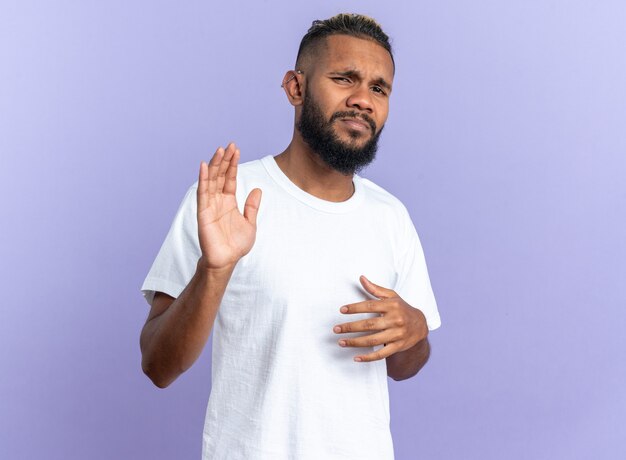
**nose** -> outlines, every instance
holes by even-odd
[[[347,106],[351,108],[357,109],[371,114],[373,111],[373,106],[371,98],[371,93],[367,87],[360,84],[355,90],[348,98],[346,102]]]

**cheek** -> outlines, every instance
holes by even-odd
[[[377,123],[379,127],[384,125],[387,120],[389,111],[389,107],[387,102],[383,103],[382,102],[378,105],[376,113]]]
[[[324,92],[324,96],[319,99],[320,106],[325,108],[326,111],[329,112],[345,111],[348,106],[348,101],[350,97],[350,92],[339,87],[335,86],[331,86],[327,87]]]

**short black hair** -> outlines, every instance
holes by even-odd
[[[368,39],[374,41],[388,51],[390,55],[395,69],[395,63],[389,37],[384,32],[379,24],[373,18],[360,14],[342,13],[325,20],[315,20],[307,32],[302,39],[300,44],[296,61],[296,67],[302,56],[313,49],[318,45],[320,41],[331,35],[347,35],[359,38]]]

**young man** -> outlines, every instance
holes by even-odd
[[[144,371],[158,387],[166,387],[197,360],[213,328],[212,387],[205,420],[203,451],[204,459],[392,459],[393,449],[389,426],[387,375],[398,381],[415,375],[429,358],[428,331],[441,325],[419,240],[406,208],[392,195],[355,173],[374,159],[378,139],[387,118],[395,66],[387,37],[374,20],[360,15],[339,15],[324,21],[315,21],[302,41],[294,70],[287,72],[282,83],[289,102],[296,108],[292,142],[281,154],[238,165],[239,151],[233,143],[218,149],[208,164],[201,163],[198,183],[190,188],[142,288],[152,307],[141,335]]]

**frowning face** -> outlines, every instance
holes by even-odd
[[[377,141],[387,118],[393,73],[393,63],[388,52],[374,41],[342,35],[326,37],[324,45],[307,67],[304,99],[297,122],[297,127],[305,142],[333,168],[345,174],[354,173],[373,160],[377,147]]]

